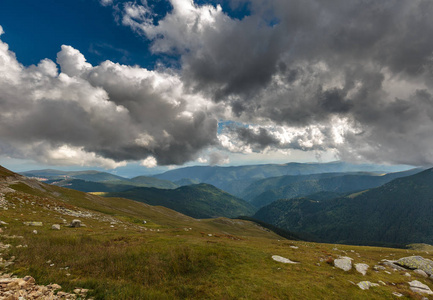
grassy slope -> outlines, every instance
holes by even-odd
[[[172,209],[196,218],[210,218],[216,216],[236,217],[242,215],[250,215],[254,213],[255,209],[250,204],[243,200],[235,197],[211,185],[205,184],[198,184],[196,185],[185,186],[172,190],[150,188],[136,188],[121,192],[113,193],[109,193],[108,196],[122,197],[154,205],[161,205]]]
[[[285,240],[247,221],[224,219],[196,220],[162,207],[155,207],[125,199],[99,197],[57,187],[28,182],[11,185],[17,192],[5,194],[8,210],[2,208],[0,219],[10,224],[3,228],[0,241],[15,246],[28,244],[28,248],[13,247],[3,258],[18,257],[11,270],[17,275],[33,275],[39,284],[58,283],[67,291],[79,287],[92,289],[90,295],[100,299],[334,299],[392,299],[391,292],[398,291],[411,298],[421,299],[408,289],[407,282],[414,279],[429,283],[415,274],[410,280],[400,272],[387,273],[370,271],[365,277],[353,270],[346,273],[319,260],[342,255],[352,256],[355,262],[364,262],[372,266],[383,258],[393,258],[416,254],[432,259],[430,254],[420,251],[338,245],[338,250],[334,245]],[[62,207],[72,210],[92,213],[94,218],[79,217],[88,227],[74,228],[63,227],[60,231],[51,230],[50,226],[64,218],[69,221],[77,217],[63,215],[52,208]],[[388,284],[365,292],[351,284],[362,280],[383,281]],[[296,265],[287,265],[275,262],[271,259],[271,255],[279,255],[301,262]],[[44,227],[27,227],[21,223],[25,221],[43,221]],[[17,234],[23,238],[7,238]],[[35,229],[39,230],[37,236],[31,232]],[[148,220],[147,224],[141,224],[143,219]],[[117,225],[109,225],[114,219]]]

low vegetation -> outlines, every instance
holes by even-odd
[[[61,285],[63,291],[72,292],[76,287],[89,289],[87,296],[96,299],[393,299],[392,293],[399,292],[407,298],[422,299],[410,289],[407,281],[416,279],[431,285],[430,281],[414,273],[409,280],[404,271],[394,271],[390,269],[376,271],[372,268],[383,259],[394,259],[410,255],[421,255],[428,259],[433,257],[424,250],[394,249],[313,243],[297,240],[288,240],[251,221],[224,218],[197,220],[163,207],[152,206],[121,198],[104,198],[58,187],[15,178],[1,183],[1,211],[0,220],[6,223],[1,226],[0,245],[12,245],[0,251],[2,262],[14,262],[7,267],[0,267],[0,271],[12,273],[18,276],[32,275],[39,284],[57,283]],[[365,277],[353,269],[347,272],[333,267],[332,261],[340,256],[351,256],[355,263],[366,263],[371,267]],[[354,284],[364,280],[384,283],[365,292]],[[285,264],[272,260],[273,254],[285,257],[300,264]],[[86,227],[72,228],[67,226],[72,220],[79,218]],[[42,226],[28,226],[22,223],[33,221],[42,222]],[[61,224],[61,230],[51,230],[51,224]],[[5,177],[11,176],[5,171]]]

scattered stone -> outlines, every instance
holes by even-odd
[[[411,276],[407,271],[404,275],[404,276],[411,277]]]
[[[359,263],[354,265],[356,270],[357,271],[363,275],[365,276],[369,267],[369,265],[363,263]]]
[[[429,259],[424,259],[423,257],[419,256],[412,256],[408,257],[405,257],[400,259],[396,261],[396,264],[409,269],[419,269],[423,271],[429,275],[430,277],[433,273],[433,261]]]
[[[53,224],[51,227],[52,230],[60,230],[61,228],[62,227],[58,224]]]
[[[290,246],[290,248],[294,249],[298,249],[300,247],[294,246]]]
[[[0,221],[0,225],[7,225],[9,224],[3,221]]]
[[[43,226],[43,223],[41,222],[35,222],[31,221],[33,222],[23,222],[24,225],[30,226],[34,226],[39,227]]]
[[[51,284],[47,286],[49,289],[57,290],[62,288],[60,285],[56,284]]]
[[[384,259],[381,261],[381,265],[382,264],[386,266],[390,267],[395,270],[401,271],[405,271],[406,270],[405,268],[401,266],[396,264],[396,261]]]
[[[31,231],[34,233],[32,234],[38,234],[38,231],[36,230]]]
[[[75,228],[81,227],[82,225],[80,220],[76,219],[75,219],[70,223],[70,227]]]
[[[351,258],[349,257],[340,257],[342,258],[335,259],[334,262],[334,266],[341,269],[345,271],[347,271],[351,270],[352,266]]]
[[[297,262],[291,261],[291,260],[277,255],[273,255],[272,258],[275,261],[283,263],[294,264],[299,264],[299,262]]]
[[[372,268],[376,271],[382,270],[386,270],[386,268],[384,266],[376,265]]]
[[[359,288],[363,290],[367,290],[371,287],[379,286],[380,285],[376,283],[372,283],[369,281],[362,281],[357,284]]]
[[[380,280],[378,282],[384,286],[386,286],[386,283],[384,281]]]
[[[391,294],[397,297],[403,297],[404,295],[403,294],[396,292],[394,292]]]
[[[420,282],[420,281],[415,280],[410,282],[409,283],[410,289],[415,292],[420,294],[424,294],[433,295],[433,293],[430,288],[426,285]]]
[[[422,276],[423,277],[428,278],[429,276],[427,273],[420,269],[415,269],[414,272],[415,273]]]

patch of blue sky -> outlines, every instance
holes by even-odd
[[[220,120],[218,123],[217,133],[220,134],[221,134],[224,129],[228,127],[242,127],[246,128],[250,125],[239,122],[228,120]]]
[[[48,58],[56,62],[56,56],[63,44],[72,46],[80,51],[92,65],[96,65],[105,60],[144,67],[152,69],[160,57],[149,52],[150,41],[134,32],[129,28],[116,22],[112,7],[104,7],[96,0],[41,0],[37,1],[31,0],[1,0],[0,5],[0,24],[6,33],[0,38],[9,45],[11,50],[16,53],[18,60],[25,65],[37,64],[41,59]]]
[[[197,0],[193,1],[198,5],[212,4],[213,6],[220,5],[225,13],[230,17],[234,19],[242,20],[245,17],[251,15],[251,6],[250,1],[244,0],[235,1],[229,0]]]

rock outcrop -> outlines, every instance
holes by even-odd
[[[397,265],[410,269],[414,270],[415,269],[419,269],[423,271],[430,276],[433,274],[433,261],[429,259],[426,259],[420,256],[409,256],[411,257],[407,257],[401,258],[395,262]]]
[[[426,285],[420,282],[420,281],[415,280],[410,282],[409,283],[410,289],[415,292],[420,294],[424,294],[433,295],[433,293],[430,288]]]
[[[82,300],[86,298],[86,294],[88,290],[80,289],[79,288],[78,293],[68,293],[60,291],[61,286],[57,284],[52,284],[45,286],[41,285],[37,285],[34,278],[30,276],[26,276],[23,278],[12,277],[10,274],[4,274],[0,276],[0,299],[50,299],[54,300],[61,299],[77,299],[79,296]]]

